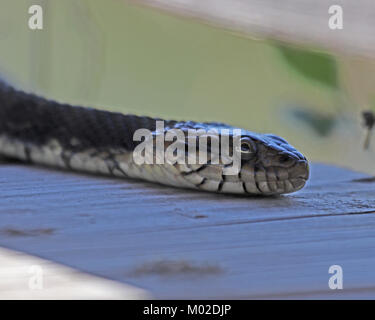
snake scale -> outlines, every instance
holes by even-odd
[[[155,139],[156,121],[160,119],[130,115],[71,105],[50,100],[16,89],[5,82],[0,82],[0,156],[17,159],[26,162],[84,172],[141,179],[168,185],[214,192],[254,195],[275,195],[293,192],[303,188],[309,176],[309,165],[305,157],[284,139],[272,134],[261,134],[241,129],[240,145],[241,163],[240,169],[236,174],[228,175],[224,174],[225,162],[213,163],[209,155],[207,162],[202,164],[177,163],[151,164],[136,164],[132,155],[140,141],[134,141],[133,136],[137,129],[144,128],[151,130]],[[190,121],[181,121],[163,120],[166,129],[179,129],[186,133],[188,129],[218,129],[225,128],[231,131],[234,127],[218,123],[202,123]],[[213,152],[221,153],[216,148]]]

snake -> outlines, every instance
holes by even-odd
[[[307,158],[284,139],[276,135],[258,133],[222,123],[168,120],[109,111],[96,108],[77,106],[48,99],[34,93],[21,90],[1,79],[0,84],[0,156],[28,163],[86,173],[150,181],[159,184],[225,194],[259,195],[266,196],[291,193],[303,188],[309,177],[309,164]],[[151,139],[157,139],[157,121],[163,121],[166,130],[178,129],[185,133],[192,129],[202,130],[219,129],[227,129],[230,138],[235,128],[241,131],[239,139],[240,168],[236,174],[225,174],[225,169],[229,165],[221,160],[214,164],[211,153],[206,162],[193,164],[176,162],[154,163],[138,163],[134,160],[133,151],[143,142],[134,140],[134,133],[141,128],[149,130],[152,134]],[[219,157],[221,149],[211,148],[210,152]],[[229,145],[233,150],[233,138]],[[198,149],[197,153],[209,152]],[[185,153],[191,152],[186,148]],[[223,137],[219,134],[219,141]],[[179,143],[186,144],[185,140]]]

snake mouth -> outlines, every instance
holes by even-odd
[[[273,181],[266,180],[262,181],[256,181],[251,183],[247,182],[243,182],[243,187],[246,193],[250,194],[254,194],[270,196],[277,195],[292,193],[297,191],[301,189],[305,186],[307,179],[303,177],[295,178]]]
[[[307,160],[295,160],[293,164],[286,167],[280,166],[280,163],[275,163],[275,165],[267,166],[255,165],[257,166],[246,165],[241,172],[241,179],[243,182],[244,189],[246,193],[251,194],[271,195],[288,194],[302,189],[305,185],[309,177],[309,168]]]
[[[258,170],[254,170],[253,181],[246,181],[246,174],[242,174],[244,190],[248,193],[267,195],[278,195],[296,192],[304,187],[309,177],[309,166],[307,160],[296,160],[293,165],[287,168],[278,166],[274,166],[258,168]]]
[[[244,165],[238,175],[223,175],[222,166],[209,164],[199,166],[190,171],[183,174],[184,179],[192,183],[198,188],[202,190],[224,193],[258,195],[265,195],[270,196],[291,193],[299,190],[304,187],[309,176],[309,170],[307,161],[297,161],[294,166],[287,168],[276,166],[264,167],[248,164]]]
[[[297,162],[296,163],[296,164],[288,170],[288,178],[283,181],[284,185],[284,191],[280,193],[285,194],[295,192],[303,188],[305,185],[309,177],[309,166],[307,161],[302,160]]]
[[[305,185],[307,181],[307,178],[303,177],[297,177],[299,178],[294,178],[288,179],[289,184],[293,187],[291,189],[290,186],[286,188],[284,194],[289,193],[295,192],[303,188]]]

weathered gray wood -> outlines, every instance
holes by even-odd
[[[158,298],[215,298],[314,297],[375,298],[375,181],[365,175],[348,170],[320,164],[313,164],[311,179],[306,187],[298,193],[276,198],[252,198],[228,196],[175,189],[142,182],[82,175],[17,164],[0,164],[0,245],[19,250],[86,271],[143,288]],[[342,265],[344,272],[344,291],[331,291],[328,287],[328,267],[334,264]]]
[[[375,57],[375,37],[373,36],[375,28],[375,8],[373,0],[339,0],[335,1],[319,0],[213,0],[132,0],[136,3],[139,3],[179,15],[190,17],[218,26],[252,36],[256,36],[282,40],[294,43],[311,44],[322,47],[357,55]],[[328,26],[329,13],[327,9],[332,5],[340,5],[343,10],[344,23],[342,30],[331,30]]]

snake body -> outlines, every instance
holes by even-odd
[[[309,176],[309,166],[305,157],[284,139],[272,134],[261,134],[241,129],[241,138],[246,140],[246,145],[241,158],[241,167],[238,173],[233,175],[224,175],[225,163],[217,163],[189,164],[172,163],[136,164],[132,155],[139,142],[132,139],[137,129],[146,128],[156,136],[156,121],[160,119],[118,113],[60,103],[18,90],[6,83],[0,82],[0,155],[32,163],[78,171],[140,179],[174,186],[215,192],[228,193],[272,195],[294,192],[302,188]],[[163,120],[167,129],[179,129],[185,132],[189,129],[218,129],[225,128],[231,130],[236,128],[220,123],[203,123],[188,121]]]

